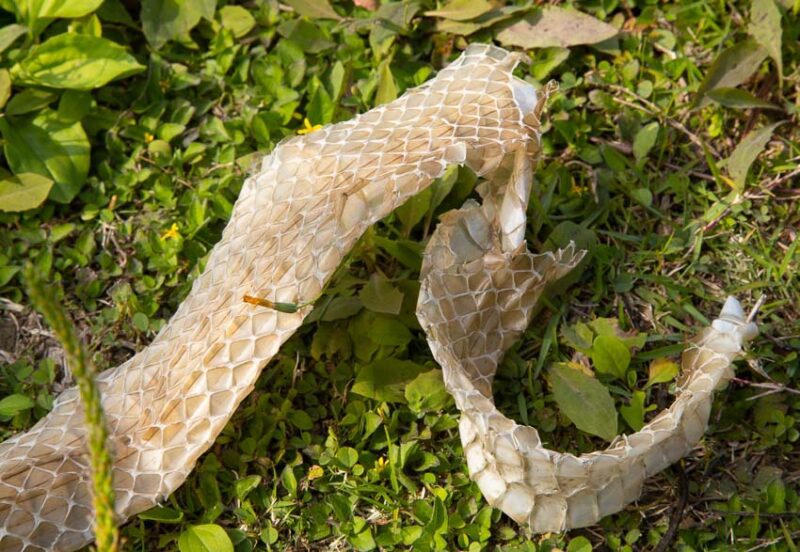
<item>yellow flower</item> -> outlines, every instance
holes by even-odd
[[[180,236],[178,226],[176,223],[173,223],[171,227],[165,232],[161,236],[161,240],[176,239]]]
[[[148,132],[145,132],[144,136],[145,140],[145,142],[149,144],[150,143],[155,139],[154,135]]]
[[[376,468],[375,466],[376,471],[381,471],[386,467],[388,463],[385,458],[386,457],[380,456],[382,457],[379,457],[376,463]]]
[[[304,118],[303,125],[304,123],[304,127],[296,132],[301,135],[309,134],[316,131],[321,129],[323,127],[320,124],[312,125],[308,118]]]

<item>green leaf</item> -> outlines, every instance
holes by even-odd
[[[260,475],[251,475],[237,480],[234,485],[234,495],[241,500],[245,499],[248,494],[253,490],[258,487],[262,479]]]
[[[146,68],[141,65],[121,46],[107,39],[84,34],[64,33],[51,38],[42,44],[33,48],[26,57],[12,69],[16,79],[25,84],[67,89],[88,90],[100,87],[115,79],[122,78],[142,71]]]
[[[738,190],[741,191],[744,187],[747,175],[752,164],[765,147],[771,138],[775,128],[783,123],[779,122],[748,133],[744,138],[736,147],[729,157],[719,164],[726,165],[728,173]]]
[[[0,110],[4,107],[9,98],[11,94],[11,79],[8,70],[4,69],[0,69]]]
[[[635,431],[641,430],[644,425],[644,418],[645,410],[644,403],[646,395],[641,391],[634,391],[629,404],[620,407],[620,413],[628,425]]]
[[[83,117],[89,113],[92,107],[92,97],[90,93],[85,91],[69,90],[62,94],[58,107],[57,113],[60,119],[66,122],[75,122],[80,121]]]
[[[290,410],[287,416],[289,420],[297,429],[304,430],[309,430],[313,428],[313,421],[309,414],[302,410]]]
[[[368,552],[375,549],[377,546],[369,527],[367,527],[354,535],[349,536],[348,540],[357,552]]]
[[[35,403],[27,396],[19,394],[12,394],[0,400],[0,417],[12,417],[18,413],[29,409],[33,407]]]
[[[246,35],[252,30],[256,23],[255,19],[248,10],[240,6],[232,5],[221,7],[218,13],[222,26],[230,30],[236,38],[240,38]]]
[[[748,33],[765,49],[775,62],[778,70],[779,80],[783,78],[781,13],[773,0],[752,0],[751,5],[750,21],[748,25]]]
[[[287,464],[282,471],[280,476],[282,484],[292,498],[297,495],[297,480],[291,465]]]
[[[658,122],[653,121],[640,129],[634,137],[633,148],[634,157],[639,165],[643,161],[656,142],[660,127]]]
[[[184,514],[182,511],[164,506],[157,506],[138,514],[138,518],[142,520],[155,521],[160,523],[173,524],[179,523],[183,520]]]
[[[382,61],[378,68],[378,87],[374,103],[375,106],[381,105],[392,101],[397,97],[398,91],[390,66],[390,59]]]
[[[23,25],[17,24],[10,24],[0,28],[0,54],[15,42],[18,38],[22,36],[27,32],[27,28]]]
[[[465,21],[474,19],[489,12],[494,6],[486,0],[451,0],[439,9],[425,12],[424,15],[431,17],[438,17],[458,21]]]
[[[575,368],[566,363],[556,363],[550,368],[550,373],[554,396],[561,412],[575,424],[577,428],[587,433],[599,436],[609,441],[613,440],[617,434],[617,414],[614,408],[614,402],[609,393],[607,388],[594,378]]]
[[[405,402],[404,387],[421,373],[428,371],[428,368],[413,362],[391,358],[387,358],[376,361],[361,368],[357,373],[355,382],[352,388],[352,392],[375,400],[389,402]]]
[[[658,137],[659,124],[655,121],[642,127],[633,139],[633,155],[636,159],[636,162],[640,164],[654,146]]]
[[[719,88],[735,88],[749,79],[759,67],[767,55],[767,51],[752,39],[733,45],[722,52],[711,65],[698,90],[694,105],[701,107],[707,105],[710,100],[704,96],[710,91]]]
[[[314,19],[327,19],[340,20],[343,18],[337,14],[331,5],[327,0],[284,0],[285,3],[290,6],[301,15]]]
[[[649,375],[646,387],[649,387],[655,384],[668,382],[673,380],[679,372],[680,367],[676,363],[665,358],[657,358],[650,363],[649,370]]]
[[[0,130],[5,138],[4,151],[10,167],[16,175],[31,172],[52,178],[56,183],[51,191],[50,198],[58,202],[67,203],[73,199],[85,182],[89,168],[89,158],[90,146],[84,130],[79,123],[63,122],[52,110],[46,109],[33,119],[22,119],[0,118]]]
[[[41,110],[57,99],[57,95],[43,90],[31,89],[26,89],[14,95],[8,103],[5,112],[8,115],[21,115]]]
[[[568,58],[570,52],[569,48],[554,47],[550,48],[544,48],[536,52],[536,56],[530,66],[530,74],[538,81],[543,81],[551,72]]]
[[[348,469],[353,467],[357,463],[359,456],[358,451],[353,448],[349,447],[342,447],[337,450],[336,455],[336,459],[339,464],[343,467]]]
[[[317,81],[318,84],[311,98],[307,107],[306,114],[313,124],[320,124],[324,125],[332,122],[335,109],[335,105],[331,97],[328,93],[324,86]]]
[[[53,184],[52,179],[33,173],[23,173],[0,181],[0,211],[15,212],[36,208],[44,202]]]
[[[385,276],[378,274],[373,274],[370,278],[369,282],[363,287],[359,295],[359,298],[364,307],[375,312],[399,315],[402,305],[404,294],[394,286],[391,283]]]
[[[566,552],[592,552],[592,547],[591,543],[587,538],[582,536],[578,536],[570,540],[569,544]]]
[[[406,385],[404,395],[407,402],[412,411],[417,414],[444,409],[451,401],[452,397],[448,392],[444,384],[442,372],[440,369],[434,369],[420,374]]]
[[[517,46],[527,49],[553,47],[568,47],[585,44],[596,44],[618,35],[617,29],[590,15],[571,9],[555,6],[548,6],[531,14],[501,31],[497,36],[498,41],[505,45],[512,46]]]
[[[36,19],[53,18],[80,18],[93,12],[102,4],[103,0],[22,0],[27,6],[26,10],[29,17]]]
[[[750,108],[758,108],[765,109],[782,110],[780,107],[758,98],[750,92],[741,89],[724,87],[722,88],[717,88],[708,92],[707,96],[719,104],[725,107],[745,109]]]
[[[616,336],[606,335],[600,335],[595,338],[590,356],[598,373],[609,374],[621,379],[624,379],[631,360],[631,356],[630,351],[623,341]]]
[[[214,524],[207,524],[190,526],[180,534],[178,541],[178,548],[180,552],[234,552],[233,544],[224,529],[218,525]]]
[[[142,0],[141,17],[143,31],[147,40],[154,48],[158,49],[168,41],[187,36],[189,32],[200,22],[201,18],[212,19],[216,8],[216,0]]]

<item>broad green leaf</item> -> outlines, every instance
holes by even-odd
[[[0,417],[11,417],[22,411],[27,410],[33,407],[35,403],[27,396],[19,394],[12,394],[0,400]]]
[[[374,312],[393,314],[399,314],[401,309],[404,295],[384,276],[379,274],[372,274],[369,281],[363,288],[359,294],[359,298],[364,307]]]
[[[544,48],[536,52],[536,55],[530,65],[530,74],[538,81],[544,81],[551,72],[568,58],[570,52],[569,48],[554,47],[550,48]]]
[[[595,338],[590,355],[596,370],[600,373],[612,375],[623,380],[631,361],[630,349],[620,339],[615,336],[607,335],[600,335]]]
[[[773,0],[752,0],[751,5],[750,21],[748,27],[748,33],[765,49],[775,62],[778,70],[779,80],[783,77],[781,13]]]
[[[586,537],[582,536],[578,536],[570,540],[569,544],[567,548],[566,552],[592,552],[592,544]]]
[[[386,358],[364,366],[357,373],[355,382],[352,388],[352,392],[378,401],[395,402],[405,402],[404,390],[406,385],[420,374],[430,369],[414,362],[390,358]]]
[[[620,407],[620,414],[633,431],[640,431],[644,425],[644,418],[645,410],[644,403],[646,395],[641,391],[634,391],[629,404]]]
[[[216,524],[192,525],[181,533],[178,540],[178,548],[180,552],[233,552],[234,548],[232,542],[223,528]]]
[[[341,96],[345,86],[346,71],[341,61],[337,60],[331,69],[330,80],[330,89],[333,100],[338,100]]]
[[[0,118],[0,129],[5,139],[4,150],[6,158],[13,172],[18,175],[24,173],[35,173],[52,178],[55,182],[49,197],[58,202],[67,203],[73,199],[85,182],[89,168],[90,144],[80,123],[71,123],[60,120],[52,110],[46,109],[33,119],[22,119]]]
[[[594,340],[594,333],[588,325],[582,322],[578,322],[574,325],[570,326],[563,326],[561,332],[562,338],[567,345],[580,352],[588,355]]]
[[[248,10],[240,6],[232,5],[221,7],[218,13],[222,26],[230,30],[236,38],[240,38],[246,35],[252,30],[256,23],[254,18]]]
[[[619,339],[629,348],[640,348],[644,346],[647,337],[646,333],[634,332],[636,331],[626,332],[620,328],[618,319],[614,318],[599,317],[589,322],[589,325],[597,336],[613,336]]]
[[[138,514],[138,518],[143,520],[154,521],[161,523],[174,524],[181,522],[184,516],[184,512],[165,506],[157,506]]]
[[[575,424],[578,429],[587,433],[599,436],[609,441],[613,440],[617,434],[617,414],[614,407],[614,402],[609,393],[608,389],[596,379],[566,363],[555,363],[550,370],[550,377],[553,388],[553,394],[561,412]]]
[[[750,108],[758,108],[765,109],[782,110],[779,106],[760,99],[748,91],[735,88],[717,88],[708,92],[707,96],[724,107],[745,109]]]
[[[776,127],[783,123],[779,122],[748,133],[724,162],[728,173],[738,190],[741,191],[744,187],[747,175],[752,164],[768,143]]]
[[[285,3],[290,6],[301,15],[314,19],[327,19],[340,20],[343,18],[337,14],[331,5],[327,0],[284,0]]]
[[[313,124],[320,124],[324,125],[332,122],[335,110],[335,105],[331,97],[328,93],[324,86],[317,81],[317,85],[307,107],[306,115]]]
[[[27,29],[24,25],[16,24],[11,24],[0,28],[0,54],[4,51],[20,37],[24,35],[27,31]]]
[[[430,187],[412,196],[395,211],[396,214],[403,224],[403,230],[406,235],[423,219],[431,207],[431,203],[433,192]]]
[[[94,12],[103,2],[103,0],[20,0],[28,17],[33,19],[56,18],[79,18]]]
[[[529,15],[501,31],[496,38],[504,45],[517,46],[527,49],[553,47],[567,47],[584,44],[596,44],[618,35],[617,29],[590,15],[571,9],[555,6],[548,6]]]
[[[200,22],[201,18],[212,19],[216,8],[216,0],[142,0],[141,16],[143,32],[148,41],[156,50],[167,42],[185,36]]]
[[[392,101],[397,97],[398,91],[390,66],[390,59],[382,61],[378,68],[378,86],[374,104],[376,106],[384,104]]]
[[[18,175],[0,180],[0,211],[15,212],[36,208],[44,202],[53,184],[52,179],[33,173],[22,173]]]
[[[66,122],[75,122],[79,121],[90,112],[92,105],[92,94],[86,91],[72,90],[68,90],[62,94],[58,106],[57,114],[60,119]]]
[[[253,490],[258,487],[262,479],[260,475],[251,475],[237,480],[234,485],[234,492],[237,498],[242,500]]]
[[[707,105],[710,100],[704,96],[710,91],[719,88],[735,88],[749,79],[759,67],[767,55],[767,51],[754,40],[747,40],[730,47],[723,51],[715,60],[709,68],[698,90],[694,105],[701,107]]]
[[[287,417],[292,425],[301,430],[309,430],[313,428],[313,421],[309,414],[302,410],[298,410],[290,410]]]
[[[292,467],[290,464],[287,464],[282,471],[280,476],[281,482],[284,487],[288,492],[290,496],[294,497],[297,493],[297,480]]]
[[[353,448],[349,447],[342,447],[337,450],[336,454],[336,458],[340,465],[345,468],[351,468],[357,463],[359,456],[358,451]]]
[[[650,363],[649,368],[649,375],[646,387],[649,387],[655,384],[668,382],[673,380],[679,372],[679,366],[674,362],[665,358],[657,358]]]
[[[11,94],[11,79],[8,70],[4,69],[0,69],[0,110],[4,107],[9,98]]]
[[[657,139],[660,127],[659,122],[653,121],[640,129],[635,135],[633,143],[633,152],[637,163],[641,164],[641,163],[655,144]]]
[[[66,89],[89,90],[102,86],[113,80],[131,75],[145,70],[122,46],[103,38],[84,34],[64,33],[51,38],[42,44],[33,48],[25,59],[12,69],[15,75],[15,80],[27,84]]]
[[[57,99],[57,95],[53,93],[42,90],[32,89],[27,89],[15,94],[8,103],[5,110],[6,115],[21,115],[41,110]]]
[[[348,540],[355,550],[359,552],[369,552],[375,549],[377,546],[370,528],[368,526],[356,534],[349,536]]]
[[[493,5],[486,0],[451,0],[439,9],[425,12],[425,15],[431,17],[438,17],[458,21],[465,21],[473,19],[485,14],[493,9]]]
[[[441,369],[434,369],[420,374],[406,385],[404,394],[407,402],[412,411],[419,413],[440,410],[446,407],[450,402],[452,398],[445,387]]]

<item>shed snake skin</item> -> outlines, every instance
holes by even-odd
[[[578,457],[545,450],[535,429],[518,425],[495,410],[491,392],[492,377],[503,354],[523,330],[545,285],[571,270],[583,255],[572,247],[535,256],[526,251],[524,235],[533,164],[539,151],[539,101],[533,87],[511,74],[521,57],[489,45],[473,45],[429,82],[363,115],[281,143],[245,182],[229,222],[186,299],[149,346],[123,364],[97,376],[113,454],[117,514],[120,522],[159,503],[180,486],[254,385],[262,369],[300,325],[336,268],[365,230],[442,175],[448,164],[465,164],[485,180],[480,189],[483,201],[445,215],[427,247],[417,314],[462,415],[460,429],[469,471],[490,504],[539,533],[589,525],[638,498],[644,479],[680,458],[702,437],[708,419],[712,392],[732,376],[731,363],[755,329],[732,298],[719,318],[696,339],[683,356],[684,381],[676,402],[638,433],[618,438],[607,450]],[[91,542],[93,517],[83,413],[75,387],[59,396],[51,412],[28,431],[0,443],[0,551],[75,550]],[[243,302],[246,295],[302,306],[295,312],[284,312]]]

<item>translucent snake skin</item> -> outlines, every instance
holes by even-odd
[[[731,299],[720,317],[683,355],[684,382],[675,404],[637,434],[620,437],[608,450],[579,457],[544,450],[534,429],[517,425],[496,411],[491,396],[491,380],[501,356],[527,324],[532,308],[546,283],[568,272],[583,255],[572,248],[533,256],[525,249],[524,236],[532,167],[539,149],[539,102],[533,87],[511,75],[521,56],[488,45],[473,45],[428,83],[362,115],[305,136],[288,139],[263,159],[260,169],[245,182],[228,224],[186,299],[148,347],[123,364],[98,375],[115,464],[116,511],[120,522],[157,504],[180,486],[254,385],[262,369],[300,325],[338,265],[366,229],[443,174],[449,164],[465,164],[486,180],[481,186],[483,205],[471,202],[462,210],[444,215],[426,250],[418,314],[462,416],[460,428],[470,474],[490,503],[535,531],[561,530],[590,524],[637,498],[644,478],[679,458],[702,436],[709,414],[712,391],[731,377],[730,362],[755,330]],[[0,551],[75,550],[91,542],[93,518],[83,413],[75,388],[60,395],[51,412],[31,429],[0,444]],[[303,306],[293,314],[243,302],[244,295]]]

